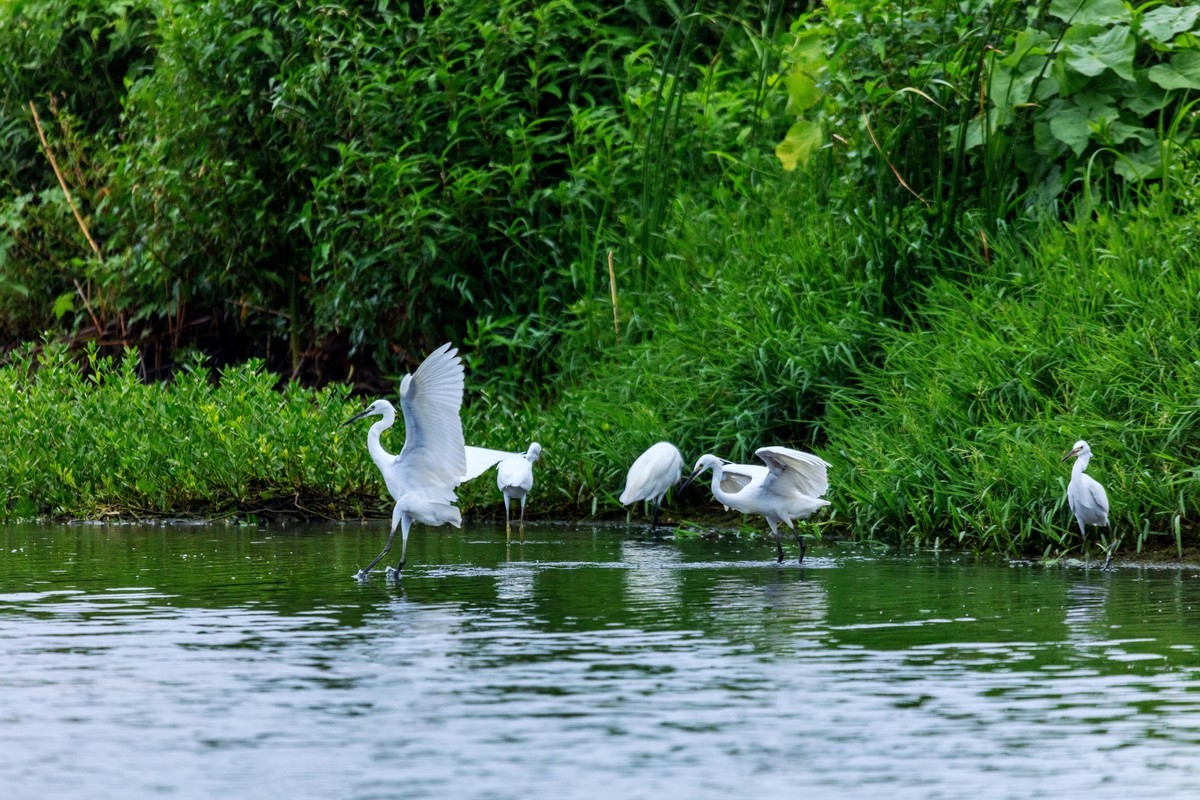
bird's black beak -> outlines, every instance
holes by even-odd
[[[695,469],[690,475],[687,479],[681,486],[679,490],[681,492],[687,488],[697,477],[703,470],[699,469]]]
[[[1072,449],[1065,454],[1060,460],[1060,463],[1064,462],[1069,459],[1073,457],[1078,455],[1078,449]]]
[[[345,422],[343,423],[341,427],[345,427],[369,415],[369,409],[361,412],[357,414]]]

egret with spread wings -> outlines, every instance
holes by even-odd
[[[448,524],[461,527],[461,514],[457,507],[455,490],[468,470],[460,414],[464,389],[464,369],[455,349],[447,343],[430,354],[414,373],[403,377],[400,387],[400,403],[405,425],[405,442],[399,455],[388,454],[380,442],[380,435],[395,423],[395,407],[385,399],[377,400],[344,424],[370,416],[381,416],[368,431],[368,452],[379,470],[395,503],[389,536],[382,552],[355,576],[365,579],[372,568],[390,552],[397,528],[402,532],[402,550],[396,569],[388,568],[388,576],[398,575],[405,564],[408,534],[413,521],[432,526]]]
[[[803,561],[806,549],[805,542],[796,531],[792,520],[806,518],[830,502],[821,498],[828,489],[828,463],[814,455],[783,447],[760,447],[755,453],[767,466],[728,464],[711,453],[700,457],[693,472],[681,488],[685,488],[706,469],[712,469],[712,491],[715,498],[727,508],[745,513],[760,514],[766,518],[776,542],[779,562],[783,562],[784,556],[778,524],[782,522],[791,529],[800,548],[799,562]]]

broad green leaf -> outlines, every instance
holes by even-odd
[[[1192,50],[1177,52],[1172,58],[1170,65],[1158,64],[1148,70],[1147,75],[1150,81],[1167,90],[1188,89],[1200,89],[1200,51]]]
[[[1130,81],[1134,80],[1133,63],[1136,46],[1136,42],[1129,28],[1123,25],[1119,25],[1098,36],[1092,37],[1086,43],[1073,45],[1067,48],[1067,65],[1084,75],[1093,76],[1101,74],[1105,69],[1111,69],[1122,78]]]
[[[810,157],[821,146],[823,139],[819,124],[805,120],[800,120],[790,127],[784,139],[776,147],[775,152],[785,171],[793,171],[799,165],[806,165]]]
[[[1122,144],[1132,139],[1143,145],[1149,145],[1155,142],[1156,138],[1153,132],[1144,126],[1131,124],[1117,120],[1100,128],[1097,138],[1100,143],[1113,145]]]
[[[73,292],[64,292],[55,299],[53,306],[53,312],[56,320],[61,320],[64,315],[74,311],[74,300],[75,296]]]
[[[1034,83],[1038,76],[1038,72],[1032,71],[1017,73],[1002,67],[994,71],[991,77],[989,89],[989,97],[993,104],[999,107],[1008,108],[1024,104],[1030,101],[1032,95]]]
[[[1169,96],[1168,92],[1153,82],[1149,75],[1150,70],[1139,70],[1136,75],[1136,83],[1126,84],[1122,92],[1124,100],[1123,107],[1137,114],[1144,116],[1158,111],[1165,106]]]
[[[1142,17],[1139,28],[1142,38],[1154,42],[1165,44],[1171,41],[1177,34],[1193,30],[1200,19],[1200,6],[1174,7],[1163,5],[1150,10]]]
[[[1120,153],[1114,165],[1114,171],[1122,177],[1130,181],[1139,181],[1157,177],[1161,168],[1159,144],[1155,142],[1146,147],[1127,152]]]
[[[1011,50],[1000,62],[1007,67],[1024,70],[1033,69],[1040,69],[1042,61],[1037,59],[1035,64],[1029,64],[1027,60],[1037,56],[1045,56],[1049,54],[1054,44],[1054,38],[1044,31],[1027,29],[1018,34]]]
[[[799,64],[792,70],[787,79],[787,87],[789,102],[788,110],[793,113],[799,113],[807,110],[819,102],[822,94],[815,82]]]
[[[1078,156],[1082,154],[1090,139],[1091,133],[1091,128],[1089,124],[1091,114],[1088,109],[1077,105],[1069,105],[1049,118],[1049,128],[1054,138],[1066,145]]]
[[[811,68],[822,66],[826,62],[822,32],[815,29],[808,29],[798,34],[796,40],[789,53],[794,63],[806,65]]]
[[[1049,14],[1072,24],[1107,24],[1117,22],[1131,22],[1132,13],[1122,0],[1050,0]]]

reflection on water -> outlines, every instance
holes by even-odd
[[[0,528],[0,747],[6,796],[343,797],[722,797],[736,794],[820,797],[1061,797],[1194,796],[1200,785],[1200,663],[1194,642],[1200,608],[1199,576],[1191,570],[1055,570],[954,556],[869,558],[851,546],[825,545],[802,566],[775,563],[761,543],[656,540],[605,528],[529,527],[523,539],[489,529],[414,533],[404,584],[350,579],[378,549],[385,529],[374,524],[251,529],[214,526],[46,526]]]

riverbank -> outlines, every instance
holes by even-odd
[[[1200,250],[1200,151],[1189,63],[1197,20],[1186,8],[1114,8],[1085,21],[1051,3],[1031,17],[1020,4],[840,3],[790,18],[780,5],[757,28],[733,12],[644,18],[623,5],[597,27],[598,8],[505,6],[509,22],[494,30],[492,6],[460,3],[426,19],[404,4],[371,12],[288,7],[270,15],[203,2],[165,15],[157,3],[139,3],[131,21],[123,4],[67,21],[55,4],[39,6],[33,28],[3,28],[0,45],[30,84],[4,99],[12,117],[0,177],[13,196],[0,209],[0,317],[22,343],[0,368],[0,512],[6,519],[183,515],[361,517],[389,507],[361,427],[341,425],[447,339],[459,346],[467,371],[462,421],[467,443],[507,450],[545,447],[535,471],[535,514],[574,518],[617,515],[625,472],[639,452],[660,439],[678,444],[689,466],[703,453],[750,463],[758,446],[780,444],[812,451],[830,462],[831,531],[915,547],[931,542],[1012,556],[1071,550],[1078,536],[1066,507],[1064,451],[1083,438],[1095,453],[1088,472],[1108,489],[1113,527],[1146,541],[1194,546],[1200,521]],[[42,84],[104,96],[84,121],[56,103],[37,117]],[[498,513],[496,488],[484,478],[460,489],[465,514]],[[62,30],[129,29],[139,32],[61,54]],[[1108,37],[1128,43],[1095,63],[1058,44]],[[449,69],[436,42],[459,42]],[[117,81],[95,61],[134,71]],[[211,126],[245,114],[246,128]],[[383,441],[399,451],[399,425]]]

